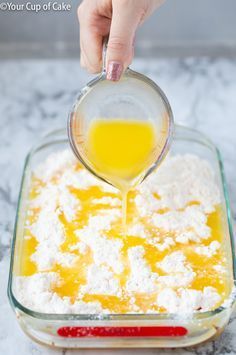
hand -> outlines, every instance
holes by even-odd
[[[165,1],[163,0],[83,0],[78,9],[78,16],[80,24],[80,37],[81,59],[81,66],[88,69],[92,74],[101,71],[102,63],[102,48],[103,38],[109,35],[106,59],[106,63],[107,79],[115,81],[119,80],[124,70],[132,61],[134,49],[134,40],[136,31],[139,25],[157,8]]]

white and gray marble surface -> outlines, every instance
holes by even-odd
[[[94,350],[81,351],[61,350],[51,350],[34,343],[25,336],[19,327],[8,302],[6,291],[9,265],[10,243],[12,235],[21,176],[25,157],[30,148],[40,136],[46,132],[59,127],[65,127],[68,113],[76,94],[81,86],[85,84],[89,77],[85,72],[80,69],[78,61],[71,60],[59,61],[13,61],[0,61],[0,354],[10,355],[89,354],[122,355],[135,353],[140,355],[151,354],[196,354],[200,355],[221,354],[236,354],[236,318],[233,317],[224,334],[217,340],[198,347],[194,349],[190,348],[178,350]],[[151,77],[163,88],[171,103],[177,122],[196,128],[206,134],[220,148],[224,161],[234,219],[236,219],[236,185],[235,181],[236,151],[236,61],[224,59],[209,59],[205,58],[193,59],[187,59],[135,60],[133,67]]]

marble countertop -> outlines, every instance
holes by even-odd
[[[134,350],[83,350],[79,351],[63,350],[51,350],[34,343],[24,335],[19,327],[8,302],[6,291],[9,265],[10,243],[12,235],[21,176],[25,157],[30,148],[41,135],[56,128],[66,126],[68,112],[78,91],[89,79],[88,75],[80,69],[78,61],[71,60],[59,61],[0,61],[0,192],[0,345],[0,354],[13,355],[19,354],[23,355],[76,354],[114,354],[118,355],[133,354]],[[236,190],[235,177],[236,155],[236,61],[218,58],[213,60],[205,58],[193,59],[184,59],[138,60],[134,62],[133,68],[142,72],[154,79],[163,89],[171,102],[176,121],[195,128],[206,134],[219,148],[223,156],[230,196],[233,216],[236,221]],[[230,324],[219,339],[194,349],[190,348],[178,350],[135,350],[136,354],[196,354],[200,355],[221,354],[236,354],[236,317],[232,317]]]

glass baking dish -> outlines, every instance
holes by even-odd
[[[21,249],[29,188],[31,173],[35,166],[42,161],[51,153],[68,147],[67,133],[63,130],[54,131],[42,139],[31,151],[26,159],[20,192],[11,252],[11,261],[8,288],[8,296],[19,323],[24,332],[34,340],[40,343],[55,347],[80,348],[145,347],[182,347],[195,345],[215,337],[223,331],[229,320],[234,308],[236,299],[235,286],[236,272],[234,254],[233,255],[234,245],[229,202],[221,157],[219,152],[213,144],[197,131],[180,126],[176,126],[171,150],[172,154],[181,153],[192,153],[208,160],[214,170],[221,194],[225,235],[225,245],[227,250],[231,292],[229,299],[220,307],[214,310],[206,312],[197,311],[191,316],[185,317],[167,313],[155,314],[118,314],[114,315],[68,314],[53,314],[39,313],[25,307],[18,301],[14,288],[14,281],[21,254]]]

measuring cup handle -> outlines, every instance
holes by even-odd
[[[102,73],[106,73],[106,57],[107,47],[108,41],[108,37],[105,37],[103,40],[102,56]]]

